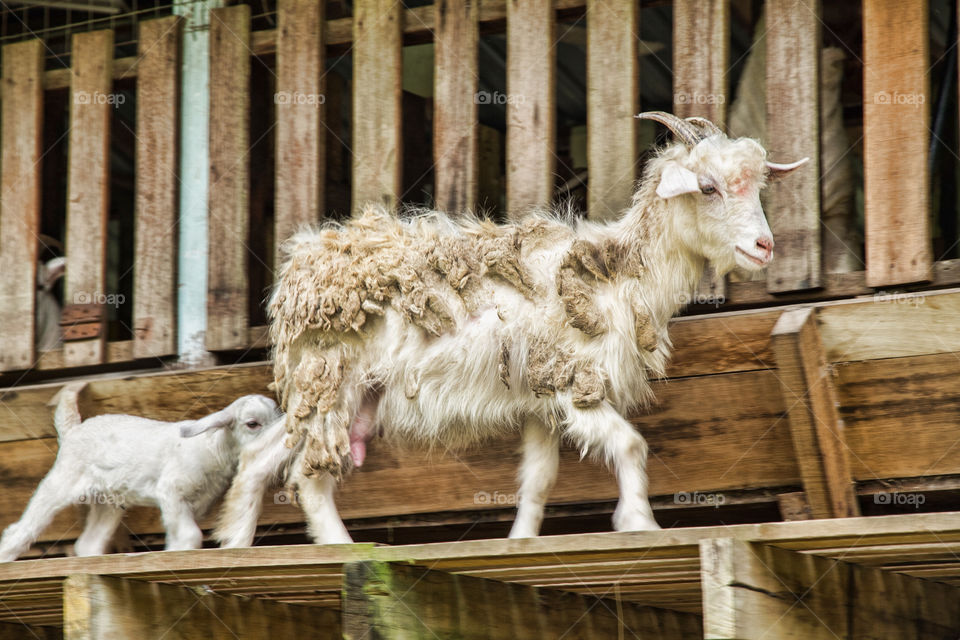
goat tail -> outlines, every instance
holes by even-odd
[[[87,384],[84,382],[67,383],[57,394],[57,402],[54,414],[54,425],[59,437],[61,438],[74,428],[81,424],[82,420],[78,405],[78,395]]]
[[[271,486],[275,486],[284,475],[288,466],[298,452],[298,447],[291,448],[286,445],[286,431],[281,428],[273,428],[271,432],[258,439],[253,446],[246,447],[241,454],[237,471],[223,504],[213,536],[222,548],[248,547],[253,545],[258,519],[262,510],[263,493]]]

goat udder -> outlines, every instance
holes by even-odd
[[[350,451],[354,466],[358,468],[362,466],[366,455],[366,443],[374,434],[374,423],[380,395],[366,395],[351,424],[350,431]]]

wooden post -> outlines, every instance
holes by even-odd
[[[932,276],[932,244],[930,234],[930,180],[928,164],[930,121],[928,1],[865,0],[863,4],[863,49],[865,242],[868,286],[878,287],[930,280]]]
[[[766,0],[766,39],[767,150],[771,161],[790,162],[809,156],[809,165],[791,174],[788,179],[771,181],[764,204],[776,245],[776,257],[768,269],[767,290],[776,293],[819,287],[821,283],[820,177],[819,127],[820,0]]]
[[[723,130],[726,119],[726,103],[728,98],[727,77],[729,62],[729,2],[725,0],[676,0],[674,4],[673,41],[684,45],[674,47],[673,64],[674,112],[679,117],[701,116],[709,119]],[[717,275],[709,262],[697,290],[698,299],[705,302],[722,301],[726,295],[726,279]]]
[[[435,4],[434,138],[434,155],[436,182],[436,205],[441,210],[456,213],[475,209],[477,201],[478,177],[478,75],[477,61],[479,0],[438,0]]]
[[[74,34],[72,42],[71,90],[66,251],[69,260],[65,278],[65,320],[71,305],[85,306],[92,310],[89,314],[79,313],[77,317],[89,318],[90,337],[64,343],[64,364],[69,367],[99,364],[104,361],[106,349],[106,331],[103,299],[108,295],[105,287],[107,227],[109,209],[110,119],[114,105],[112,98],[113,30],[102,30]]]
[[[298,640],[305,637],[326,639],[341,638],[339,616],[335,611],[318,608],[278,603],[263,599],[216,595],[205,591],[202,587],[188,588],[173,585],[86,574],[69,576],[64,582],[64,640],[106,640],[130,638],[203,638],[213,640],[234,640],[238,638],[270,638],[274,640]]]
[[[133,310],[134,334],[134,357],[139,358],[176,354],[176,332],[178,191],[179,77],[182,17],[170,16],[141,23],[137,82],[136,217]]]
[[[700,619],[697,615],[558,591],[446,573],[415,566],[372,561],[349,563],[345,566],[343,611],[344,638],[361,639],[461,638],[465,640],[508,640],[570,637],[615,638],[626,631],[632,637],[655,637],[665,639],[702,639]]]
[[[589,173],[587,210],[590,218],[596,220],[614,219],[630,205],[637,174],[637,115],[639,104],[639,62],[638,58],[639,6],[636,1],[609,3],[605,0],[587,0],[587,160]]]
[[[357,211],[365,204],[372,202],[384,203],[391,207],[396,207],[401,196],[402,154],[402,48],[401,15],[403,4],[392,0],[358,0],[354,6],[353,37],[353,140],[352,210]]]
[[[788,411],[791,433],[807,496],[813,516],[817,518],[854,516],[859,514],[848,458],[848,448],[845,441],[843,424],[839,416],[836,392],[812,308],[784,311],[772,332],[772,341],[779,371],[778,375],[785,404]]]
[[[507,0],[507,73],[506,118],[507,122],[506,145],[506,206],[508,215],[515,218],[523,215],[525,208],[550,205],[554,193],[555,141],[555,125],[554,12],[552,0]]]
[[[806,640],[830,639],[909,638],[913,640],[930,640],[955,637],[960,629],[960,590],[955,586],[755,543],[726,538],[700,541],[702,574],[704,638],[752,640],[771,638]]]
[[[0,146],[2,153],[0,164],[0,188],[2,192],[2,207],[0,211],[0,273],[4,274],[0,281],[0,370],[27,369],[34,363],[38,244],[41,200],[41,158],[43,111],[43,42],[40,38],[3,46],[3,99],[0,103]]]
[[[250,22],[250,9],[248,5],[238,5],[227,8],[212,9],[210,15],[210,151],[208,241],[208,289],[206,347],[210,350],[238,349],[247,346],[248,324],[248,292],[249,150]]]
[[[302,225],[316,222],[321,218],[323,210],[326,155],[323,122],[325,115],[325,94],[323,78],[325,74],[324,15],[325,2],[317,0],[281,0],[278,5],[277,52],[277,81],[274,101],[276,110],[275,227],[276,250],[275,269],[279,266],[279,246]]]

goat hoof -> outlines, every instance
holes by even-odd
[[[625,513],[618,511],[614,514],[613,520],[614,528],[617,531],[636,531],[659,530],[662,529],[651,516],[644,514],[639,511],[634,511]]]

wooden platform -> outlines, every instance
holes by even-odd
[[[125,606],[135,614],[138,598],[121,596],[146,588],[138,583],[163,583],[186,599],[166,609],[166,624],[174,630],[188,610],[200,609],[204,598],[233,596],[337,611],[345,632],[358,622],[356,611],[348,611],[352,599],[374,596],[345,582],[345,576],[390,575],[392,580],[415,568],[418,577],[404,593],[373,593],[415,606],[417,591],[453,579],[461,591],[479,585],[492,595],[506,583],[544,589],[544,599],[565,591],[621,607],[654,608],[663,625],[655,638],[690,637],[690,624],[704,625],[703,637],[772,638],[945,638],[960,631],[960,512],[949,513],[664,530],[653,532],[592,534],[517,540],[503,539],[393,547],[360,545],[262,547],[238,550],[206,550],[21,561],[0,565],[0,620],[10,624],[59,627],[79,624],[90,611],[69,598],[81,598],[92,589],[90,575],[116,578],[133,586],[112,589],[113,616],[120,617]],[[482,600],[460,604],[467,611],[485,610],[495,604]],[[511,620],[510,602],[500,600],[498,618]],[[436,602],[430,612],[419,611],[422,621],[443,614]],[[423,631],[406,635],[375,635],[370,637],[434,637]],[[536,610],[529,608],[520,620],[532,620]],[[314,629],[310,637],[336,637]],[[502,637],[464,633],[463,637]],[[365,615],[376,618],[372,604]],[[574,634],[569,637],[606,637]],[[519,620],[514,631],[525,628]]]

